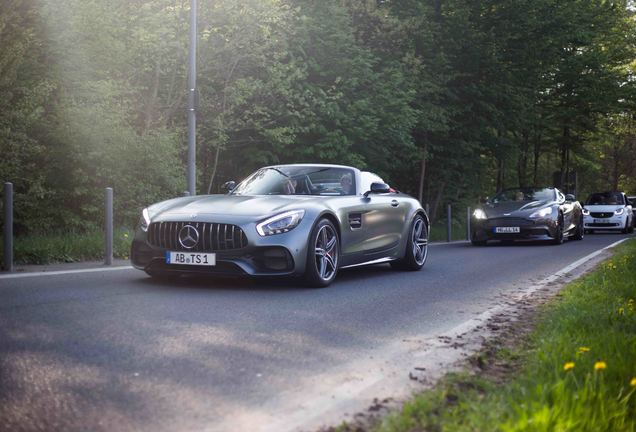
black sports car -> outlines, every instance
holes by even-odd
[[[522,188],[506,189],[479,207],[473,212],[471,220],[471,242],[475,245],[485,245],[488,240],[550,240],[555,244],[561,244],[565,238],[571,238],[577,240],[583,239],[584,235],[582,207],[572,194],[565,195],[556,188]]]
[[[389,261],[394,268],[417,271],[424,265],[428,251],[428,235],[430,226],[427,214],[416,199],[392,189],[375,174],[347,166],[298,164],[273,166],[261,168],[237,185],[233,182],[227,182],[228,193],[224,195],[205,195],[177,198],[152,205],[144,210],[132,245],[131,264],[153,276],[171,274],[192,273],[258,276],[304,276],[311,286],[326,286],[332,282],[340,268]]]

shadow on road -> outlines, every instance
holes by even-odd
[[[331,286],[324,288],[315,288],[310,286],[300,277],[223,277],[216,275],[179,275],[156,278],[148,277],[142,274],[137,282],[148,288],[171,289],[178,289],[189,288],[194,289],[240,291],[302,291],[310,292],[333,289],[338,287],[339,282],[353,282],[362,283],[366,282],[383,283],[378,277],[398,274],[402,272],[392,270],[388,264],[375,264],[377,265],[364,266],[346,269],[340,269],[335,281]]]

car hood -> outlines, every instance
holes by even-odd
[[[488,203],[482,207],[488,218],[500,216],[513,216],[517,215],[519,216],[526,215],[547,206],[551,204],[549,201],[523,201],[519,202],[514,201],[510,202]]]
[[[586,205],[583,207],[591,212],[613,212],[618,209],[621,208],[626,207],[623,205]]]
[[[153,205],[148,208],[151,220],[159,216],[164,217],[183,215],[231,215],[237,217],[251,217],[260,218],[288,210],[302,208],[306,201],[320,199],[320,197],[308,196],[254,196],[232,195],[203,195],[199,196],[177,198]]]

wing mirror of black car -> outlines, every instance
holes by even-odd
[[[389,185],[384,183],[378,182],[373,182],[370,187],[370,190],[364,193],[365,198],[366,196],[367,198],[369,194],[375,194],[388,193],[391,191]]]
[[[227,181],[222,185],[222,189],[226,191],[226,193],[228,193],[232,191],[236,186],[236,182],[234,181]]]
[[[565,200],[569,202],[573,202],[577,200],[576,199],[575,195],[571,194],[566,194],[565,196]]]

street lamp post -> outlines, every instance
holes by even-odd
[[[190,0],[190,33],[189,54],[188,77],[188,156],[187,179],[189,195],[193,196],[196,195],[196,66],[197,22],[197,0]]]

